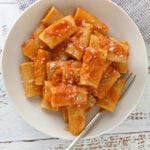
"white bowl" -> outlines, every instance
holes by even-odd
[[[138,103],[141,96],[143,92],[145,82],[147,74],[147,55],[146,50],[143,39],[136,25],[127,14],[127,13],[120,8],[115,4],[108,0],[40,0],[26,10],[19,18],[14,25],[10,32],[6,41],[5,46],[3,51],[2,68],[3,76],[6,89],[8,95],[10,99],[14,104],[21,115],[29,124],[38,130],[42,132],[51,136],[69,140],[75,138],[70,133],[64,130],[66,126],[62,119],[61,115],[58,113],[45,111],[40,108],[40,100],[34,100],[30,101],[25,97],[22,83],[19,69],[18,65],[25,60],[21,52],[21,45],[24,41],[28,39],[31,33],[34,29],[47,9],[52,5],[56,6],[56,7],[66,15],[73,13],[76,7],[80,6],[82,7],[96,16],[109,26],[109,35],[110,35],[119,39],[124,39],[129,41],[130,46],[129,69],[137,75],[136,79],[133,85],[127,93],[119,103],[115,112],[113,113],[105,113],[97,122],[85,138],[92,138],[98,136],[103,133],[111,129],[117,125],[126,118],[136,105]]]

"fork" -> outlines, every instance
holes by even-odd
[[[101,108],[100,109],[96,114],[87,125],[83,131],[73,140],[66,150],[73,150],[73,149],[77,143],[89,130],[94,124],[99,117],[100,119],[100,117],[105,110]],[[126,84],[124,86],[121,97],[122,98],[125,94],[135,79],[136,77],[137,76],[130,72],[126,72],[128,73],[124,76],[122,77],[126,80]]]

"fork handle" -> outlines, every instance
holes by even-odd
[[[72,150],[75,146],[78,141],[86,134],[96,121],[102,114],[101,112],[98,112],[92,119],[81,133],[75,138],[66,150]]]

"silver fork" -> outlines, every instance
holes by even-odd
[[[96,121],[97,120],[99,119],[102,114],[102,113],[104,110],[105,109],[100,109],[96,114],[87,125],[83,131],[73,140],[66,150],[73,150],[73,149],[78,141],[86,134]],[[124,76],[123,77],[126,81],[126,83],[123,89],[121,97],[122,98],[129,88],[133,82],[136,77],[136,75],[132,74],[134,73],[129,72]]]

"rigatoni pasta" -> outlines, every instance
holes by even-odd
[[[78,7],[73,15],[64,16],[58,9],[52,6],[41,20],[27,41],[22,45],[22,54],[29,60],[20,64],[20,70],[22,78],[25,95],[30,99],[35,96],[40,96],[41,102],[40,107],[49,111],[61,111],[63,120],[67,123],[67,130],[71,132],[72,134],[77,135],[86,127],[86,118],[90,110],[95,106],[102,108],[110,112],[113,112],[119,100],[125,81],[121,75],[127,73],[128,67],[129,45],[127,41],[123,40],[118,40],[112,37],[107,37],[108,27],[103,22],[82,8]]]
[[[77,31],[77,27],[74,20],[72,16],[67,16],[55,22],[44,30],[39,36],[40,39],[52,49],[59,44],[64,41],[72,35]]]
[[[34,82],[34,63],[32,62],[27,62],[20,64],[20,69],[22,76],[24,87],[25,95],[30,98],[31,97],[35,96],[42,95],[42,86],[38,85],[37,86]]]

